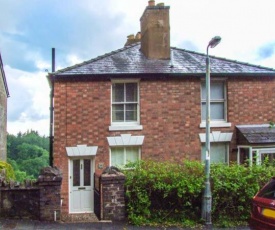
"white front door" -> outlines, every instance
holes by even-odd
[[[88,159],[83,158],[79,159],[70,159],[70,173],[69,177],[70,181],[69,185],[70,189],[70,213],[76,213],[93,212],[94,203],[93,192],[93,159]]]

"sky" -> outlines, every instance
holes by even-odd
[[[16,135],[20,132],[24,133],[29,130],[34,130],[44,136],[49,136],[49,96],[50,90],[46,76],[51,70],[51,57],[52,48],[55,48],[56,56],[56,70],[89,60],[103,54],[108,53],[123,47],[129,34],[135,34],[140,31],[140,18],[145,8],[148,4],[148,0],[34,0],[0,0],[0,50],[10,94],[8,101],[8,120],[7,127],[8,133]],[[275,7],[275,0],[179,0],[156,0],[156,4],[163,2],[166,6],[170,6],[170,32],[171,46],[203,53],[206,53],[206,47],[213,36],[221,36],[222,40],[220,44],[213,49],[209,50],[210,55],[216,56],[262,66],[275,68],[275,31],[274,27],[275,19],[274,11]]]

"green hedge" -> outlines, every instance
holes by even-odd
[[[196,226],[201,223],[201,209],[202,195],[204,188],[204,167],[200,162],[194,161],[185,161],[177,163],[164,162],[142,161],[129,170],[125,170],[126,180],[126,191],[128,219],[132,224],[139,225],[157,224],[166,225]],[[250,214],[251,200],[260,187],[264,185],[275,173],[275,168],[270,166],[259,166],[249,167],[235,164],[228,166],[221,164],[211,165],[212,210],[212,217],[213,223],[219,226],[227,226],[248,220]]]

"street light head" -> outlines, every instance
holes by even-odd
[[[208,45],[208,47],[213,48],[217,46],[220,42],[221,41],[221,37],[220,36],[216,36],[212,38]]]

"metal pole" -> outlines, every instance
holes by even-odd
[[[221,40],[221,36],[216,36],[212,38],[207,47],[206,64],[206,118],[205,116],[206,124],[206,141],[205,146],[206,150],[205,151],[205,188],[203,197],[202,210],[202,217],[205,221],[205,225],[210,228],[212,227],[211,215],[212,207],[212,198],[210,180],[210,61],[208,51],[209,47],[213,48],[219,44]]]
[[[206,119],[206,141],[205,148],[206,146],[205,155],[205,188],[203,198],[202,213],[202,217],[205,221],[206,226],[210,226],[212,225],[211,216],[212,202],[212,198],[210,182],[210,64],[208,52],[209,45],[207,46],[206,67]]]
[[[53,98],[54,88],[54,84],[53,80],[51,84],[50,99],[50,135],[49,140],[50,138],[49,149],[49,164],[52,168],[53,166],[53,133]],[[52,48],[52,73],[55,72],[55,48]]]

